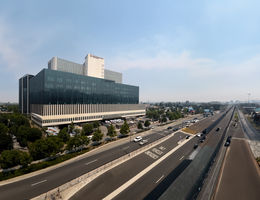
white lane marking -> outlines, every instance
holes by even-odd
[[[157,154],[160,155],[164,154],[163,153],[163,152],[156,148],[153,148],[152,151]]]
[[[48,180],[44,180],[40,181],[36,183],[31,184],[31,186],[34,186],[47,181]]]
[[[157,160],[142,171],[140,172],[135,176],[122,185],[111,193],[104,198],[102,199],[105,200],[110,200],[117,196],[120,193],[135,182],[136,181],[143,176],[152,169],[165,159],[172,154],[189,141],[195,136],[191,136],[190,138],[186,140],[181,144],[177,146],[164,155],[159,159]]]
[[[93,160],[87,163],[84,164],[87,165],[88,165],[92,163],[97,161],[97,159],[96,159],[94,160]]]
[[[158,148],[163,151],[163,150],[167,149],[165,147],[161,146]]]
[[[130,146],[126,146],[128,147],[121,148],[124,150],[128,149]]]
[[[179,160],[181,160],[185,157],[183,155]]]
[[[155,183],[158,183],[164,176],[163,174]]]
[[[155,154],[149,151],[147,151],[144,153],[154,159],[158,159],[156,158],[160,157]]]

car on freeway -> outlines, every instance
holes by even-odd
[[[189,139],[190,137],[190,135],[188,135],[187,134],[186,139]]]
[[[173,130],[174,132],[179,130],[179,128],[177,127],[175,128],[173,128]]]
[[[142,140],[138,143],[141,145],[143,145],[147,143],[149,141],[147,140]]]
[[[198,133],[197,135],[196,133],[196,137],[201,137],[202,135],[202,133]]]
[[[228,147],[230,144],[230,142],[226,141],[224,146]]]
[[[224,145],[224,146],[228,147],[230,145],[232,136],[228,136]]]
[[[138,137],[134,138],[134,142],[138,142],[142,140],[142,137],[140,136],[136,136]]]

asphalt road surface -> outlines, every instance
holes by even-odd
[[[233,135],[230,146],[226,148],[228,148],[224,162],[222,168],[223,166],[220,176],[219,184],[216,191],[215,198],[217,200],[228,200],[232,199],[241,200],[256,200],[260,198],[260,170],[256,163],[248,144],[246,140],[243,139],[244,135],[239,123],[237,127],[231,126],[228,135]]]
[[[171,150],[178,145],[178,143],[181,139],[185,138],[185,134],[178,132],[172,137],[158,145],[150,149],[128,161],[110,170],[94,180],[87,185],[81,190],[76,194],[71,199],[102,199],[140,172]],[[189,149],[193,149],[192,141],[187,142]],[[191,139],[192,140],[195,138]],[[121,198],[124,199],[126,198]]]
[[[19,199],[30,199],[57,187],[74,179],[103,165],[107,163],[142,147],[138,144],[131,141],[123,144],[93,155],[84,158],[52,170],[23,180],[12,183],[6,185],[0,186],[0,199],[8,200]],[[167,130],[167,129],[163,131],[153,130],[151,134],[144,137],[144,139],[147,139],[150,143],[159,139],[173,132],[172,130]],[[173,127],[178,127],[181,125],[177,125]]]
[[[191,161],[188,157],[193,150],[194,144],[198,142],[198,138],[192,138],[190,141],[181,147],[148,173],[141,177],[133,184],[125,190],[120,193],[115,199],[141,199],[146,198],[150,199],[149,195],[154,197],[155,190],[162,192],[188,165]],[[146,167],[150,165],[155,160],[147,155],[146,152],[120,165],[105,173],[99,177],[88,184],[76,194],[70,199],[101,199],[105,197],[118,188],[141,171]],[[177,141],[180,140],[178,133],[158,146],[157,149],[161,149],[159,148],[162,147],[166,149],[164,154],[172,149],[177,145]],[[198,131],[202,131],[215,121],[216,119],[220,117],[220,114],[213,116],[208,118],[194,125]],[[192,126],[189,128],[193,128]]]
[[[194,150],[192,146],[200,140],[196,137],[194,138],[183,146],[154,168],[125,190],[118,195],[115,199],[119,199],[130,200],[134,199],[136,200],[141,199],[152,200],[158,199],[163,193],[175,180],[186,168],[192,161],[192,160],[198,151],[205,146],[211,146],[215,145],[223,133],[224,128],[228,124],[226,119],[230,118],[231,112],[217,125],[222,130],[216,133],[215,128],[207,135],[207,139],[202,143],[200,143],[198,149]],[[211,123],[206,122],[207,126],[208,126],[215,121],[216,117],[213,117],[209,119]],[[204,126],[202,130],[205,128]]]

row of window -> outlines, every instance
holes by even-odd
[[[31,80],[30,102],[33,104],[56,104],[57,102],[61,104],[73,104],[77,103],[86,104],[118,104],[116,103],[125,104],[138,104],[139,100],[139,87],[129,85],[116,83],[112,81],[87,76],[83,76],[75,74],[52,70],[44,69]]]
[[[125,115],[142,115],[145,113],[143,112],[136,112],[132,113],[126,113],[114,115],[103,115],[89,116],[75,117],[71,118],[57,119],[43,120],[42,123],[45,124],[52,123],[69,122],[82,121],[87,120],[102,119],[106,118],[107,119],[109,117],[117,117]],[[38,120],[34,118],[33,118],[34,120],[39,122],[39,120]]]

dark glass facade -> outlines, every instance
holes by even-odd
[[[29,99],[30,93],[30,79],[35,76],[30,75],[26,75],[19,79],[19,108],[22,113],[27,113],[31,112],[29,111],[30,103]]]
[[[124,84],[116,83],[113,81],[92,77],[86,76],[65,72],[47,69],[44,69],[34,77],[30,79],[30,104],[139,104],[139,87]]]

